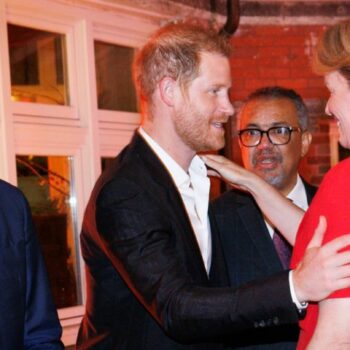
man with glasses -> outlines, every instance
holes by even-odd
[[[308,151],[312,138],[311,134],[308,130],[308,116],[307,109],[301,98],[295,91],[279,87],[265,87],[252,93],[241,108],[237,120],[237,124],[240,148],[244,167],[260,176],[266,181],[274,186],[301,208],[305,210],[317,189],[307,183],[298,175],[298,167],[302,158]],[[237,287],[247,282],[268,276],[288,268],[291,251],[291,247],[269,223],[263,216],[251,195],[237,190],[232,190],[223,195],[213,203],[214,210],[222,240],[225,256],[227,263],[231,285]],[[298,327],[297,325],[269,331],[265,329],[254,334],[250,332],[234,339],[233,345],[239,349],[295,349],[298,335]]]

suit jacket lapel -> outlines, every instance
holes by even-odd
[[[306,193],[308,204],[310,204],[313,198],[317,191],[317,187],[313,186],[308,183],[302,178],[302,181],[304,185],[306,192]]]
[[[277,266],[281,269],[281,264],[271,240],[271,238],[260,210],[253,200],[249,197],[243,197],[238,208],[238,213],[246,229],[262,260],[266,265],[266,266],[272,273],[275,272]],[[304,186],[305,186],[308,203],[310,203],[317,190],[317,188],[309,184],[303,180]]]
[[[215,219],[215,215],[214,214],[211,206],[209,204],[209,215],[211,231],[212,243],[212,261],[209,276],[211,285],[217,287],[224,287],[229,286],[229,278],[224,258],[224,254],[222,249],[222,245],[220,237]]]
[[[256,204],[250,198],[245,200],[243,200],[238,208],[238,213],[247,232],[256,248],[257,252],[269,271],[272,273],[276,270],[276,266],[280,266],[280,262],[271,240],[271,238],[262,215]]]
[[[153,194],[156,196],[168,207],[169,214],[176,223],[179,231],[178,234],[182,234],[184,243],[187,243],[189,248],[192,252],[193,256],[193,261],[198,261],[198,265],[191,267],[198,269],[197,274],[202,277],[202,279],[208,280],[207,274],[205,268],[199,247],[189,218],[180,194],[175,185],[170,174],[158,157],[139,134],[136,133],[131,144],[134,147],[139,158],[152,176],[153,182],[157,184],[157,191]]]

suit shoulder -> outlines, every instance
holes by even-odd
[[[142,162],[139,157],[137,153],[132,152],[127,146],[111,163],[101,174],[97,180],[91,195],[95,199],[100,196],[101,192],[108,194],[108,191],[118,188],[122,193],[124,188],[130,190],[131,188],[136,187],[142,176],[147,176],[147,172],[145,172],[141,164]]]
[[[16,187],[13,185],[3,180],[0,180],[0,205],[6,204],[6,207],[10,207],[14,205],[23,207],[23,205],[27,202],[24,195],[21,190]]]

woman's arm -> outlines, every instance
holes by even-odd
[[[350,298],[335,298],[333,299],[328,299],[324,300],[319,303],[319,315],[315,331],[311,340],[306,350],[350,350]]]
[[[220,177],[231,185],[242,190],[250,192],[264,214],[279,230],[292,245],[294,245],[296,233],[304,213],[304,211],[297,207],[277,190],[257,175],[241,167],[222,156],[214,155],[206,155],[201,157],[209,168],[209,175]]]

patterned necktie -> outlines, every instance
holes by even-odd
[[[275,229],[273,237],[273,242],[275,246],[275,248],[277,252],[281,262],[284,269],[288,269],[289,268],[292,251],[292,247],[281,234],[277,229]]]

